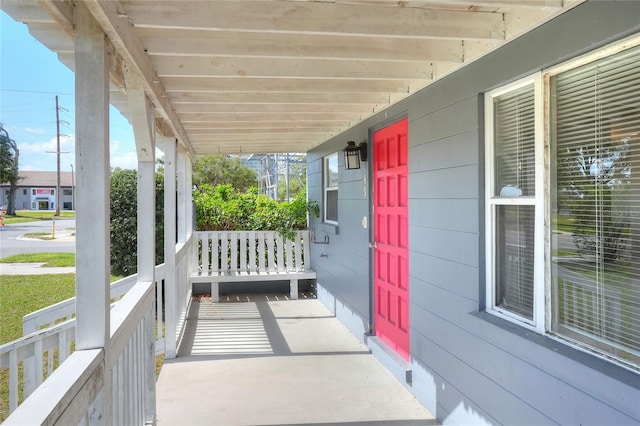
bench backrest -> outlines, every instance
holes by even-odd
[[[197,231],[199,269],[204,273],[213,272],[245,272],[249,273],[302,271],[309,268],[305,261],[305,257],[309,252],[309,234],[307,230],[296,231],[294,240],[284,240],[278,232],[274,231]]]

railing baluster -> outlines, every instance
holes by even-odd
[[[295,271],[295,268],[293,264],[292,266],[293,258],[293,241],[287,239],[285,243],[286,262],[286,266],[285,270],[288,271]]]
[[[266,261],[265,256],[265,236],[266,232],[258,232],[258,257],[259,267],[258,272],[262,272],[267,270],[265,265]]]
[[[275,239],[276,247],[276,270],[280,272],[286,271],[286,268],[284,264],[284,249],[283,238],[278,233]]]
[[[219,265],[219,257],[220,253],[219,250],[221,246],[221,241],[220,243],[221,237],[220,232],[213,232],[212,235],[211,249],[212,266],[211,268],[212,272],[217,272],[220,270]]]
[[[247,242],[248,244],[247,237],[247,232],[243,231],[238,233],[239,239],[239,249],[240,259],[239,272],[247,272],[247,253],[248,249]]]
[[[36,342],[35,342],[29,346],[33,354],[23,359],[23,393],[24,398],[28,397],[35,389],[37,387],[36,378],[36,372],[37,368],[36,365],[37,361],[36,350]],[[41,347],[41,343],[39,346]]]
[[[302,243],[303,245],[302,239],[303,237],[300,232],[296,232],[295,245],[295,270],[298,271],[303,270],[304,268],[302,257]],[[307,238],[305,236],[305,242],[307,242]]]
[[[249,248],[248,246],[249,256],[249,271],[254,273],[257,271],[256,252],[257,237],[255,232],[251,231],[248,234],[248,240]]]
[[[14,349],[9,352],[9,408],[10,412],[14,411],[18,405],[18,362],[17,351],[18,350]]]
[[[229,232],[230,254],[230,270],[238,270],[238,232]]]
[[[267,246],[268,268],[268,272],[272,272],[276,270],[275,262],[274,249],[274,243],[273,232],[265,232],[265,237],[267,240]]]
[[[34,343],[33,372],[33,376],[34,380],[32,384],[33,388],[29,392],[30,395],[43,381],[43,356],[44,352],[43,347],[43,339],[39,339]],[[28,396],[25,391],[25,398]]]
[[[210,266],[209,262],[210,254],[209,233],[201,233],[199,240],[201,245],[202,269],[202,273],[208,273]],[[215,246],[215,241],[214,244]]]

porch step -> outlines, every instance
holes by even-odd
[[[411,364],[400,356],[395,352],[379,338],[373,335],[369,335],[365,337],[367,346],[375,357],[404,385],[411,387],[412,383],[412,371]]]

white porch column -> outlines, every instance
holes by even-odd
[[[187,224],[189,219],[187,218],[188,214],[187,201],[186,177],[187,156],[185,150],[179,145],[177,156],[177,177],[178,181],[177,185],[178,197],[178,213],[177,217],[178,223],[178,242],[181,243],[185,242],[187,238]]]
[[[176,357],[177,349],[176,335],[178,318],[176,317],[177,313],[176,246],[176,148],[177,141],[172,137],[162,137],[161,140],[164,146],[164,171],[165,175],[164,190],[164,243],[165,277],[165,355],[168,360]]]
[[[76,230],[76,350],[105,349],[105,360],[109,359],[110,296],[109,292],[110,272],[110,176],[109,141],[109,74],[110,62],[107,53],[107,41],[105,35],[83,3],[78,2],[74,14],[76,31],[75,44],[76,136],[76,199],[77,205]],[[101,401],[96,404],[100,424],[111,424],[111,399],[112,395],[111,374],[104,374],[104,385]]]
[[[138,164],[137,189],[137,282],[155,282],[155,249],[156,245],[155,234],[156,225],[155,180],[155,110],[151,102],[146,95],[139,81],[128,73],[124,73],[127,87],[127,97],[130,108],[130,118],[133,129],[137,152]],[[144,349],[145,399],[145,421],[150,424],[154,423],[156,410],[155,379],[155,321],[152,309],[145,317],[143,345]]]
[[[155,193],[155,133],[154,129],[155,121],[154,115],[155,111],[151,102],[147,97],[144,91],[135,79],[125,74],[127,85],[127,96],[130,107],[130,116],[135,138],[138,162],[137,203],[137,265],[138,281],[147,282],[153,282],[155,277],[155,220],[156,216]]]
[[[185,157],[185,197],[186,217],[187,221],[186,226],[186,235],[187,239],[192,235],[194,228],[193,194],[193,185],[192,180],[193,174],[193,163],[192,159],[188,154]]]

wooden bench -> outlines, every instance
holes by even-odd
[[[195,233],[196,258],[198,263],[197,270],[190,275],[190,283],[211,283],[211,295],[214,302],[219,302],[219,283],[230,283],[272,281],[290,281],[290,299],[298,299],[298,282],[302,279],[316,279],[316,273],[308,268],[309,240],[309,231],[297,231],[293,241],[283,239],[277,231],[200,231]]]

